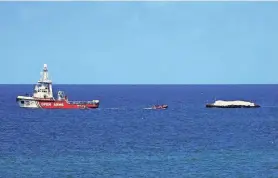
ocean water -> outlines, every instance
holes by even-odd
[[[19,108],[15,101],[17,95],[32,91],[33,85],[0,85],[0,177],[6,178],[21,177],[44,177],[48,178],[65,177],[163,177],[253,177],[278,177],[278,85],[136,85],[54,85],[55,92],[59,90],[64,90],[71,100],[86,100],[99,99],[101,103],[99,109],[91,110],[57,110],[27,109]],[[227,109],[205,108],[205,104],[214,101],[215,99],[234,100],[232,99],[250,100],[260,104],[262,108],[250,109]],[[169,104],[169,110],[152,110],[144,109],[158,103]]]

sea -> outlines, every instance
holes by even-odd
[[[54,92],[63,91],[68,95],[69,100],[101,100],[99,109],[63,110],[26,109],[18,107],[16,97],[33,91],[33,85],[0,85],[0,178],[7,178],[38,178],[42,177],[49,178],[73,178],[78,177],[87,178],[136,177],[181,178],[202,177],[263,178],[278,178],[278,85],[54,85]],[[254,102],[262,106],[259,108],[232,108],[228,109],[218,108],[206,108],[205,104],[214,102],[216,100],[245,100]],[[155,104],[166,104],[170,107],[166,110],[156,110],[148,109]]]

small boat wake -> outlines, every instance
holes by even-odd
[[[142,108],[145,110],[150,110],[154,109],[150,107],[148,108]]]
[[[99,108],[97,109],[108,110],[125,110],[127,108],[122,108],[112,107],[110,108]]]

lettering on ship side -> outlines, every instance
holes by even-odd
[[[43,106],[51,106],[51,103],[45,102],[41,102],[40,105]]]
[[[64,106],[64,104],[62,103],[54,103],[54,106]]]
[[[78,107],[83,109],[86,108],[86,105],[77,105]]]

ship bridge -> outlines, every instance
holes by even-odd
[[[36,85],[34,89],[33,97],[40,98],[48,99],[49,98],[53,99],[52,85],[52,81],[49,78],[48,70],[47,65],[48,64],[44,64],[43,71],[41,73],[41,77],[37,84]]]

